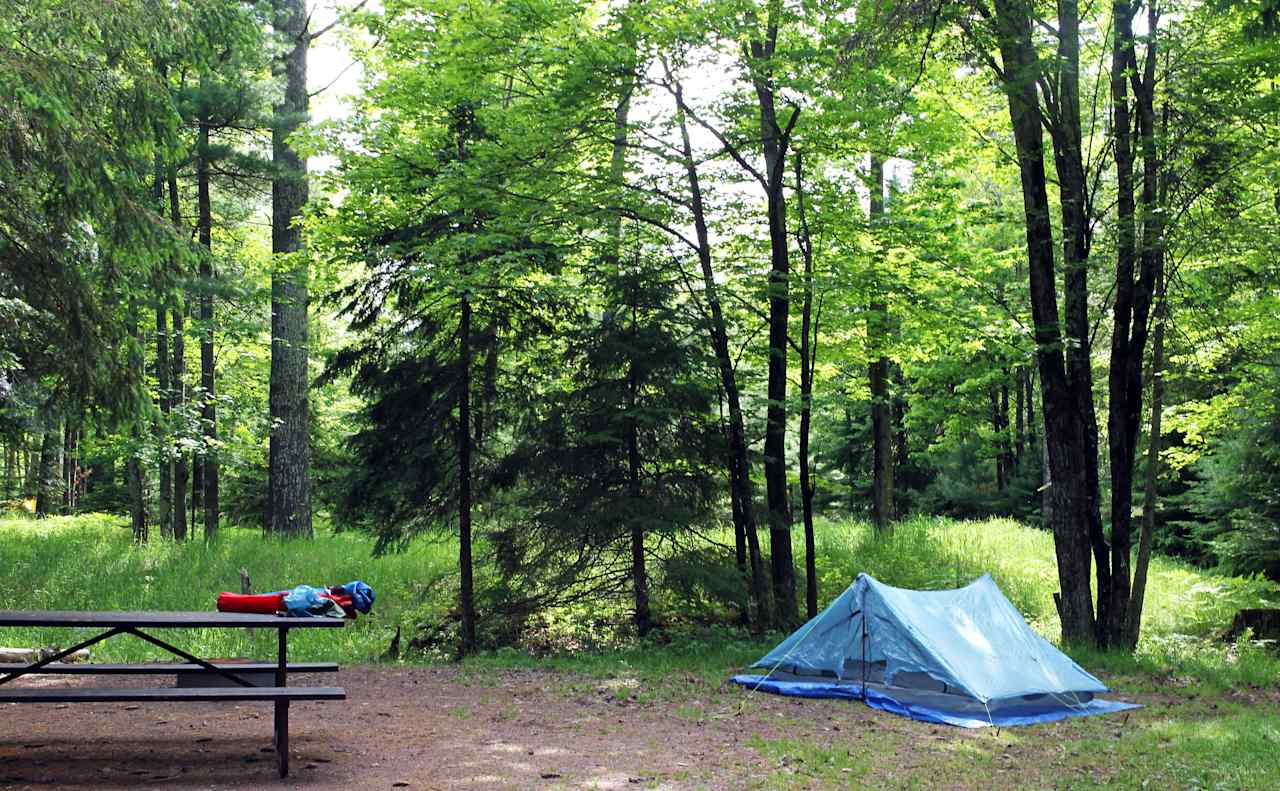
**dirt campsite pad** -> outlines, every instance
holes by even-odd
[[[0,789],[56,788],[333,789],[685,789],[888,787],[979,788],[997,776],[1008,787],[1085,787],[1108,782],[1133,754],[1133,735],[1150,732],[1173,707],[1197,706],[1195,702],[1152,694],[1133,698],[1147,705],[1129,719],[1100,717],[1021,729],[972,731],[909,721],[845,701],[803,701],[758,694],[692,676],[676,677],[648,686],[627,677],[599,679],[552,671],[478,671],[447,667],[373,666],[344,669],[340,677],[350,696],[346,702],[293,704],[292,777],[278,780],[270,750],[271,718],[269,705],[9,705],[0,707]],[[45,676],[26,683],[73,685],[76,679]],[[1159,761],[1159,739],[1150,742],[1148,761]],[[1173,768],[1160,784],[1178,788]],[[1210,717],[1219,704],[1201,703]],[[1275,707],[1276,699],[1250,702]]]

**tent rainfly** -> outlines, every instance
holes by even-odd
[[[819,614],[751,666],[768,670],[765,675],[737,675],[732,681],[750,689],[800,697],[861,699],[872,707],[919,720],[968,727],[1024,725],[1136,708],[1135,704],[1102,700],[1094,695],[1109,691],[1101,682],[1032,630],[988,574],[956,590],[914,591],[886,585],[863,573],[855,582]]]

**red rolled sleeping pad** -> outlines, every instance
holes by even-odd
[[[218,593],[216,606],[218,611],[222,612],[268,614],[273,614],[283,611],[284,593],[256,594],[239,594],[227,592]]]
[[[217,597],[216,609],[221,612],[264,614],[275,614],[285,612],[284,602],[285,592],[262,594],[239,594],[228,592],[220,592]],[[348,618],[352,618],[356,615],[351,596],[329,592],[322,595],[335,601],[342,607]]]

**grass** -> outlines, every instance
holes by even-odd
[[[2,609],[208,610],[219,591],[239,589],[239,569],[247,568],[257,591],[278,590],[298,583],[329,584],[364,578],[379,594],[374,613],[338,633],[301,631],[291,641],[291,653],[300,660],[340,657],[345,661],[376,661],[384,656],[397,626],[405,629],[405,644],[419,620],[437,618],[453,603],[455,550],[452,543],[420,541],[403,554],[372,558],[370,539],[359,534],[322,531],[315,541],[289,542],[265,537],[257,531],[225,528],[217,544],[157,542],[134,546],[124,520],[100,514],[35,520],[20,518],[0,519],[0,603]],[[1053,640],[1059,631],[1051,593],[1057,588],[1051,535],[1005,520],[966,522],[919,517],[899,524],[889,537],[875,537],[865,522],[819,522],[817,567],[822,604],[837,596],[862,569],[891,585],[921,589],[950,588],[988,572],[1036,629]],[[1280,685],[1280,662],[1247,644],[1226,647],[1213,640],[1241,606],[1274,606],[1280,597],[1273,583],[1221,576],[1168,558],[1155,557],[1151,568],[1142,642],[1136,654],[1099,654],[1086,648],[1068,648],[1081,663],[1121,675],[1188,679],[1221,687],[1243,683],[1270,686]],[[479,675],[498,668],[546,668],[594,677],[622,676],[652,679],[685,676],[710,682],[756,658],[778,640],[778,635],[752,636],[732,627],[687,627],[666,643],[631,640],[600,650],[561,651],[538,657],[511,647],[470,657],[463,667]],[[212,656],[263,656],[271,653],[273,636],[234,630],[186,630],[175,636],[181,644]],[[79,639],[75,630],[6,630],[1,636],[7,645],[67,645]],[[132,661],[155,656],[154,648],[125,636],[97,646],[94,655],[103,660]],[[576,613],[558,616],[572,627]]]
[[[135,546],[122,519],[93,515],[40,520],[10,519],[0,521],[0,609],[143,610],[213,610],[218,591],[239,591],[239,568],[248,569],[256,592],[268,592],[303,583],[316,585],[342,583],[359,578],[373,586],[379,597],[374,614],[341,631],[301,630],[290,636],[290,656],[300,661],[341,658],[345,661],[374,661],[386,652],[397,625],[411,622],[427,597],[431,582],[447,575],[453,563],[452,547],[421,542],[405,554],[370,560],[370,540],[355,534],[328,534],[314,541],[289,542],[264,537],[257,531],[226,529],[213,547],[196,540],[180,544],[158,540],[144,546]],[[274,656],[274,633],[231,629],[205,629],[156,634],[205,656]],[[58,629],[0,629],[0,644],[12,646],[67,646],[89,635],[90,631]],[[121,636],[93,647],[94,658],[106,661],[135,661],[157,657],[156,649],[132,637]]]
[[[1142,643],[1134,654],[1103,653],[1068,645],[1067,651],[1118,691],[1148,703],[1126,726],[1107,716],[968,737],[946,728],[938,736],[914,723],[825,737],[744,735],[743,748],[762,762],[749,787],[786,789],[870,786],[900,788],[969,787],[998,781],[1013,788],[1280,788],[1280,657],[1246,641],[1228,645],[1215,640],[1241,606],[1276,606],[1280,593],[1266,581],[1227,577],[1160,556],[1152,561]],[[323,531],[313,542],[286,542],[265,538],[256,531],[227,529],[213,547],[202,542],[133,544],[123,519],[91,515],[43,520],[0,518],[0,609],[209,610],[219,590],[238,590],[240,568],[247,568],[258,591],[363,578],[379,592],[375,612],[344,630],[299,631],[291,641],[291,655],[298,660],[338,659],[345,664],[381,660],[398,625],[405,628],[405,644],[418,621],[444,616],[456,586],[453,544],[420,542],[405,554],[373,558],[368,537]],[[971,522],[916,518],[899,524],[890,538],[876,538],[864,523],[820,522],[817,563],[822,600],[830,601],[864,569],[887,584],[924,589],[952,587],[989,572],[1036,630],[1055,640],[1058,627],[1051,594],[1057,588],[1051,536],[1006,520]],[[495,670],[536,670],[545,674],[549,687],[569,696],[602,693],[638,706],[660,706],[675,719],[696,723],[732,717],[752,700],[722,680],[776,643],[780,635],[749,635],[734,627],[682,626],[652,640],[601,641],[596,648],[559,651],[537,657],[516,647],[481,653],[461,663],[458,681],[483,686]],[[272,656],[274,635],[234,630],[186,630],[168,636],[178,644],[207,656]],[[0,644],[18,646],[70,645],[88,634],[75,630],[3,630]],[[154,648],[126,636],[94,647],[95,660],[133,661],[160,658]],[[573,633],[575,642],[604,616],[624,621],[624,614],[609,605],[589,610],[592,620]],[[463,705],[445,712],[460,723],[479,715]],[[582,610],[555,616],[572,629]],[[440,656],[417,653],[409,661],[436,662]],[[800,707],[794,714],[804,724],[814,713]]]

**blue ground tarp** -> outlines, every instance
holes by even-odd
[[[733,681],[751,689],[793,696],[865,700],[870,706],[920,720],[968,727],[1023,725],[1137,708],[1134,704],[1100,700],[1094,695],[1107,691],[1105,685],[1033,631],[988,575],[961,589],[941,591],[913,591],[886,586],[863,573],[835,602],[751,666],[767,670],[766,675],[734,677]]]

